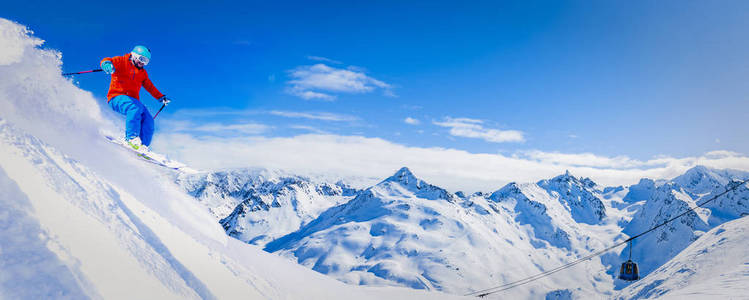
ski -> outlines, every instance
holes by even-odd
[[[176,166],[170,165],[165,162],[155,158],[153,154],[150,155],[146,153],[140,152],[134,149],[129,145],[122,139],[113,137],[108,135],[104,135],[107,140],[113,143],[123,147],[134,153],[135,155],[139,157],[144,161],[157,165],[170,169],[175,170],[180,170],[183,166]]]

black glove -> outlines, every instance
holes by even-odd
[[[160,101],[163,105],[167,105],[172,101],[165,96],[162,96],[162,97],[157,100]]]

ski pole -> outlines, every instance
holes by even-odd
[[[157,112],[154,116],[153,118],[155,121],[155,119],[161,111],[165,108],[166,104],[163,104],[162,106]]]
[[[104,71],[101,69],[96,69],[92,70],[78,72],[68,73],[61,74],[64,76],[71,75],[83,74],[86,73],[99,72]]]

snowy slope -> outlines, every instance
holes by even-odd
[[[745,250],[749,242],[749,218],[745,217],[726,223],[715,228],[706,233],[675,257],[643,279],[622,290],[618,295],[617,299],[746,299],[749,294],[749,251]]]
[[[572,250],[572,244],[569,233],[572,229],[574,223],[566,217],[567,213],[562,204],[547,196],[544,190],[534,184],[521,184],[511,183],[490,195],[489,199],[498,203],[505,204],[505,207],[510,207],[515,220],[521,225],[528,225],[529,235],[534,238],[530,241],[538,248],[542,248],[547,247],[545,243],[540,242],[533,243],[536,239],[545,241],[551,246]]]
[[[435,299],[451,299],[455,296],[393,288],[369,288],[346,285],[226,236],[216,219],[206,208],[172,181],[179,175],[167,169],[142,161],[127,150],[106,141],[101,135],[122,131],[109,118],[122,122],[99,107],[101,102],[60,76],[61,54],[37,48],[42,43],[22,26],[0,18],[0,126],[0,282],[0,298],[5,299],[271,299]]]

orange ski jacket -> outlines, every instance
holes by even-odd
[[[116,71],[111,76],[111,81],[107,97],[107,103],[114,97],[120,95],[126,95],[139,100],[139,93],[142,86],[155,98],[158,99],[164,96],[153,84],[148,77],[147,71],[143,68],[139,70],[130,60],[131,53],[121,56],[109,57],[102,59],[101,64],[105,61],[111,61]]]

